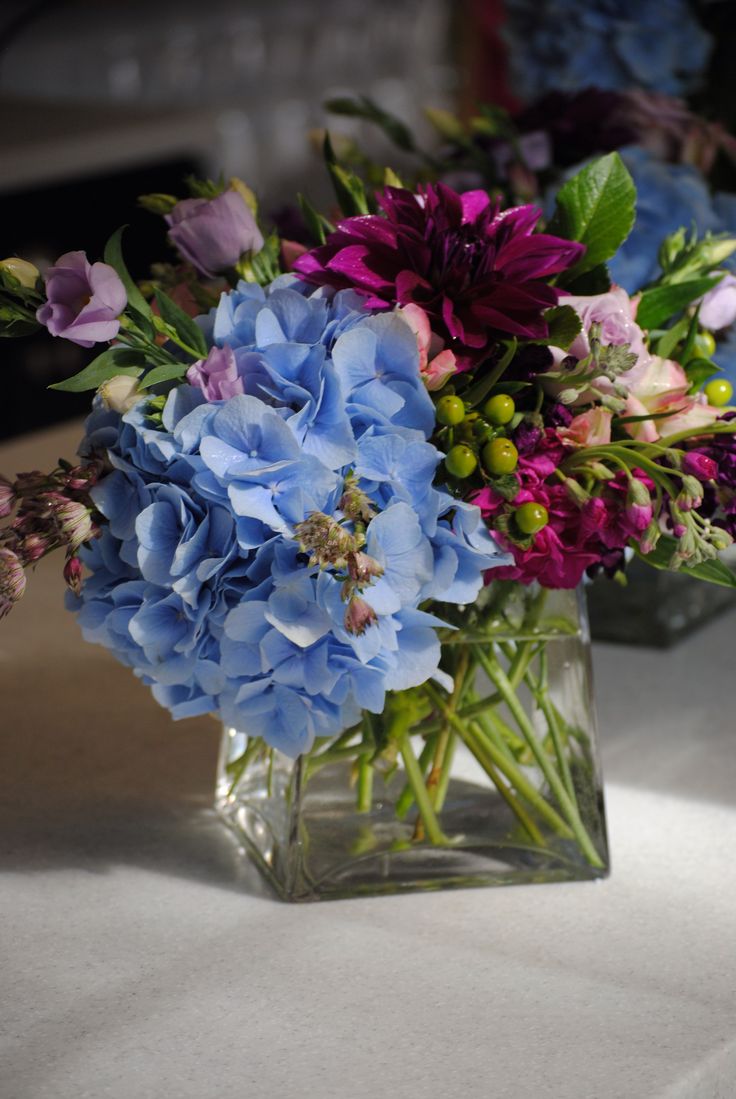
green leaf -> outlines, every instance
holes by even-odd
[[[325,218],[320,214],[303,194],[299,193],[297,199],[308,230],[313,240],[319,245],[324,244],[328,233],[334,231],[334,226]]]
[[[722,372],[722,368],[710,360],[702,358],[693,358],[686,364],[685,369],[690,385],[689,393],[695,393],[700,390],[704,383],[718,373]]]
[[[707,276],[685,282],[653,287],[642,294],[637,310],[636,320],[641,327],[647,330],[661,327],[671,317],[680,312],[719,282],[722,275]]]
[[[124,262],[122,252],[122,235],[126,226],[122,226],[114,232],[106,244],[104,252],[104,259],[106,263],[113,267],[123,283],[126,291],[128,303],[144,316],[150,316],[151,309],[130,275]]]
[[[564,184],[557,195],[555,213],[549,227],[550,232],[586,245],[586,252],[576,265],[560,277],[559,283],[566,286],[578,276],[595,268],[614,255],[634,226],[636,193],[634,183],[620,156],[614,152],[592,162]]]
[[[400,119],[379,107],[375,102],[367,97],[361,96],[354,99],[347,97],[339,97],[328,100],[324,104],[326,109],[332,113],[345,116],[362,118],[378,125],[395,145],[406,151],[411,152],[416,151],[416,145],[411,131]]]
[[[548,325],[549,333],[547,339],[543,341],[532,341],[536,343],[545,343],[563,350],[567,350],[582,330],[582,325],[580,317],[572,307],[567,305],[562,305],[546,310],[543,316]]]
[[[166,215],[170,213],[178,203],[178,197],[164,193],[149,193],[151,194],[140,195],[137,201],[138,205],[149,212],[159,215]]]
[[[177,380],[184,377],[188,369],[188,365],[180,363],[169,363],[155,368],[148,372],[140,382],[138,388],[142,390],[149,388],[157,384],[173,380]]]
[[[692,566],[682,565],[676,571],[717,585],[736,589],[736,574],[719,559],[713,559]],[[667,570],[671,559],[677,547],[677,540],[670,536],[663,535],[652,552],[644,555],[634,545],[634,552],[644,562],[657,569]]]
[[[491,390],[496,385],[516,354],[518,342],[514,336],[508,344],[505,352],[499,362],[492,366],[485,377],[483,377],[468,389],[463,395],[463,399],[471,406],[479,406]]]
[[[578,295],[595,295],[605,293],[611,288],[612,282],[608,268],[605,263],[602,263],[581,275],[576,275],[566,284],[566,288],[570,293]]]
[[[203,333],[191,317],[182,310],[169,296],[156,287],[154,293],[160,312],[161,318],[175,333],[183,343],[195,353],[197,358],[207,358],[208,348]]]
[[[364,215],[370,213],[363,183],[359,178],[339,165],[329,135],[325,133],[323,149],[325,160],[332,182],[338,204],[342,212],[346,216]]]
[[[690,326],[690,322],[688,316],[684,316],[671,327],[666,330],[656,343],[656,353],[663,358],[671,358],[676,347],[681,341],[686,338]]]
[[[81,371],[72,377],[50,385],[50,389],[68,392],[82,392],[96,389],[104,382],[118,375],[140,376],[143,371],[143,358],[140,352],[124,347],[111,347],[98,356]]]

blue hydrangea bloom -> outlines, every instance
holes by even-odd
[[[85,638],[107,646],[151,687],[156,698],[178,718],[215,711],[228,723],[294,756],[308,749],[315,738],[339,733],[356,721],[362,709],[381,712],[388,690],[402,690],[442,676],[436,617],[419,608],[427,601],[471,602],[479,591],[485,569],[507,562],[485,528],[477,507],[457,501],[433,483],[441,455],[428,441],[434,425],[433,407],[420,376],[415,335],[397,314],[366,314],[354,294],[313,291],[293,278],[281,278],[265,290],[245,283],[227,295],[204,325],[210,339],[233,350],[244,391],[226,400],[208,398],[201,388],[184,384],[171,391],[160,424],[149,418],[145,400],[121,417],[97,406],[87,424],[85,451],[105,450],[113,470],[92,490],[96,506],[108,520],[101,538],[83,552],[90,573],[74,603]],[[349,473],[377,512],[367,525],[364,551],[384,570],[362,593],[377,619],[359,634],[348,631],[340,569],[317,567],[300,548],[295,527],[315,511],[351,527],[339,507]]]
[[[541,4],[536,0],[507,0],[504,33],[508,43],[513,87],[527,101],[554,90],[575,91],[593,84],[608,91],[637,87],[674,95],[683,94],[704,70],[711,46],[711,38],[695,19],[691,4],[684,0],[574,0],[559,0],[554,4]]]

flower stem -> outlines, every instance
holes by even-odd
[[[373,767],[367,754],[362,754],[359,759],[358,764],[357,797],[357,810],[361,813],[366,813],[370,811],[372,806],[373,780]]]
[[[395,812],[398,819],[404,819],[414,802],[414,795],[412,786],[407,782],[397,800]],[[418,762],[422,775],[425,775],[432,759],[437,738],[436,733],[427,738],[426,742],[420,754]]]
[[[499,793],[512,811],[517,817],[533,842],[542,848],[546,845],[544,837],[523,805],[502,779],[500,773],[489,759],[483,757],[483,751],[476,741],[475,750],[471,746],[475,739],[473,729],[467,729],[468,739],[466,743],[496,787]]]
[[[590,838],[581,820],[577,805],[571,798],[562,780],[552,765],[551,760],[538,740],[534,729],[515,691],[497,658],[484,652],[482,648],[476,646],[478,657],[484,669],[499,690],[522,735],[529,746],[545,778],[576,838],[584,855],[593,867],[602,867],[603,863]]]
[[[400,712],[394,717],[390,734],[396,738],[404,763],[407,779],[412,789],[424,830],[431,843],[439,846],[447,844],[447,840],[442,831],[424,781],[424,777],[412,748],[408,728],[411,716]]]

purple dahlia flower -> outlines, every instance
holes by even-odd
[[[461,195],[441,183],[421,186],[418,194],[389,186],[377,198],[384,214],[353,217],[342,220],[324,244],[297,259],[294,269],[309,282],[339,288],[352,288],[366,295],[368,308],[379,309],[416,304],[427,312],[434,330],[458,357],[459,369],[468,369],[495,337],[512,335],[541,339],[548,334],[542,312],[557,303],[557,291],[544,280],[577,262],[584,249],[583,245],[533,231],[542,213],[534,206],[522,206],[499,212],[484,191],[470,191]]]

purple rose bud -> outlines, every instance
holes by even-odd
[[[716,479],[718,471],[717,463],[710,457],[698,451],[688,451],[683,455],[682,462],[682,471],[687,474],[691,475],[701,481],[708,481]]]
[[[360,637],[369,626],[377,622],[377,615],[371,606],[364,600],[358,596],[353,595],[348,604],[345,614],[345,627],[347,632]]]
[[[261,251],[264,241],[249,207],[239,192],[229,190],[213,199],[195,198],[180,201],[165,219],[170,228],[169,237],[183,258],[189,262],[204,276],[210,278],[219,272],[235,266],[244,253]]]
[[[718,331],[731,325],[736,319],[736,277],[730,274],[726,274],[719,283],[704,295],[700,307],[699,320],[704,328],[714,331]]]
[[[245,391],[244,379],[239,375],[235,357],[231,348],[226,345],[221,348],[213,346],[206,360],[198,360],[187,371],[187,380],[191,386],[200,387],[208,401],[226,400]]]
[[[22,563],[12,549],[0,547],[0,619],[7,615],[15,604],[23,596],[26,586],[26,579]]]
[[[47,301],[37,310],[36,317],[40,324],[45,325],[52,336],[59,336],[86,348],[92,347],[96,343],[111,341],[117,335],[120,327],[119,318],[127,303],[126,291],[120,278],[112,267],[102,262],[90,264],[83,251],[65,253],[45,274]]]
[[[16,502],[17,498],[15,490],[13,486],[7,479],[0,475],[0,518],[4,518],[11,514]]]

